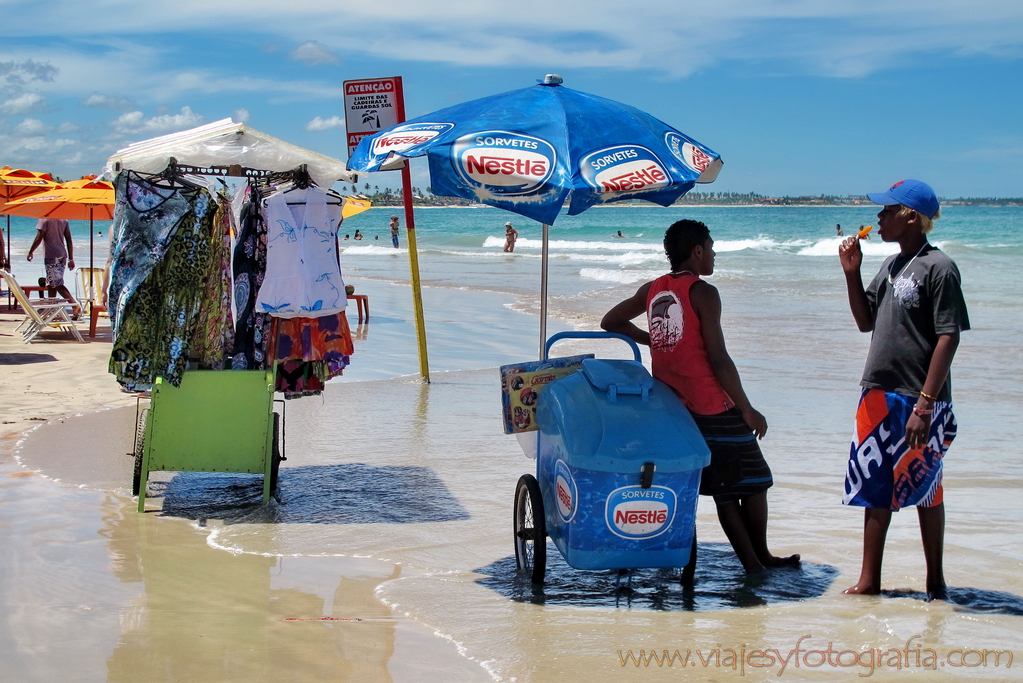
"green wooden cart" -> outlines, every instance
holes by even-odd
[[[187,371],[177,389],[159,378],[153,387],[149,407],[137,411],[133,494],[138,496],[138,512],[144,512],[148,474],[154,471],[197,471],[264,474],[263,503],[267,503],[276,485],[279,465],[283,457],[281,446],[281,415],[273,411],[274,381],[273,369],[263,370]]]

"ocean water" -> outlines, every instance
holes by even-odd
[[[374,209],[348,220],[342,232],[362,231],[367,240],[342,242],[345,280],[370,297],[371,322],[353,325],[357,345],[352,367],[321,396],[287,403],[287,454],[276,499],[267,509],[259,505],[259,478],[184,472],[151,486],[164,499],[162,516],[137,521],[130,511],[108,514],[116,534],[138,523],[153,534],[159,523],[187,522],[207,541],[183,562],[200,562],[203,550],[272,560],[251,571],[281,583],[294,563],[341,557],[390,563],[401,570],[366,569],[374,595],[399,616],[426,627],[480,671],[480,680],[510,681],[733,680],[846,680],[858,675],[889,681],[933,674],[913,650],[934,650],[942,676],[964,680],[1018,680],[1019,662],[962,666],[953,651],[1019,650],[1023,621],[1023,459],[1016,439],[1023,372],[1023,208],[947,207],[930,238],[959,264],[973,329],[964,334],[952,371],[959,434],[945,462],[946,570],[952,601],[928,603],[922,599],[924,567],[915,514],[897,514],[889,532],[882,597],[843,596],[859,572],[863,513],[839,504],[859,380],[870,337],[857,332],[848,308],[833,226],[840,222],[847,233],[876,220],[873,208],[600,207],[576,217],[562,216],[551,229],[550,330],[596,329],[603,312],[667,269],[660,243],[666,225],[683,217],[705,221],[716,241],[717,271],[710,279],[722,294],[724,335],[750,398],[770,423],[762,447],[774,473],[769,537],[775,553],[802,553],[802,569],[777,571],[759,583],[744,580],[707,500],[699,507],[700,561],[695,592],[685,593],[671,572],[637,571],[630,577],[571,569],[550,544],[549,583],[538,589],[515,575],[512,551],[512,498],[516,479],[534,466],[500,429],[497,366],[536,357],[541,226],[510,217],[521,235],[514,254],[502,253],[504,212],[487,208],[416,210],[432,383],[418,381],[404,225],[399,250],[391,249],[386,228],[392,209]],[[728,665],[725,650],[777,648],[782,659],[804,634],[803,650],[834,648],[862,653],[853,665],[821,666],[814,659],[741,671]],[[135,599],[137,633],[161,640],[146,612],[157,614],[173,603],[160,581],[147,579],[148,601]],[[692,651],[689,668],[633,664],[626,652]],[[34,272],[23,259],[33,225],[13,218],[15,274]],[[896,247],[875,239],[863,243],[865,282]],[[557,353],[595,352],[599,356],[627,356],[622,344],[572,341]],[[865,652],[906,647],[907,658],[878,669],[866,666]],[[326,606],[288,616],[330,617]],[[244,627],[265,638],[258,618]],[[118,563],[123,544],[108,549]]]

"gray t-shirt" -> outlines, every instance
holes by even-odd
[[[873,333],[861,385],[907,395],[917,395],[923,387],[933,352],[939,335],[968,330],[970,325],[961,287],[961,276],[955,263],[937,248],[927,244],[915,258],[897,254],[887,259],[866,290],[874,320]],[[951,401],[951,376],[937,394],[940,401]]]
[[[44,248],[44,258],[60,258],[68,256],[65,240],[65,233],[69,231],[69,225],[66,219],[40,219],[37,224],[37,228],[41,233],[43,237],[42,241]]]

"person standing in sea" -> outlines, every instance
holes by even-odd
[[[399,238],[399,217],[396,215],[392,215],[390,221],[390,233],[393,247],[397,249],[399,246],[398,236]]]
[[[901,252],[887,259],[865,290],[860,275],[862,255],[857,236],[846,238],[838,249],[845,276],[850,308],[860,331],[873,333],[866,362],[847,469],[843,504],[865,507],[862,567],[858,582],[844,592],[855,594],[880,594],[884,547],[893,512],[913,504],[917,509],[926,565],[926,593],[929,600],[948,598],[943,572],[943,543],[945,524],[941,462],[958,429],[951,402],[950,367],[963,331],[970,328],[958,267],[947,255],[928,243],[927,237],[940,213],[940,205],[931,187],[921,181],[907,180],[895,184],[886,192],[867,195],[870,200],[884,207],[878,214],[878,233],[884,242],[897,242]]]
[[[508,253],[512,253],[519,233],[515,230],[510,222],[506,222],[505,226],[506,230],[506,240],[503,251]]]
[[[770,552],[767,541],[768,504],[767,491],[773,484],[772,474],[757,442],[768,431],[765,417],[750,405],[736,368],[725,347],[721,324],[721,301],[717,289],[699,277],[713,274],[715,257],[712,239],[705,223],[683,219],[671,225],[664,235],[664,248],[670,264],[671,272],[641,286],[635,295],[612,308],[600,322],[604,330],[623,334],[651,348],[652,376],[668,385],[688,408],[711,451],[711,462],[702,472],[699,494],[714,496],[720,523],[747,574],[759,574],[769,567],[798,564],[801,556],[777,557]],[[646,313],[649,332],[636,326],[631,320]]]

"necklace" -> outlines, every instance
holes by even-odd
[[[673,271],[669,274],[676,276],[687,275],[691,275],[695,274],[688,270],[682,270],[678,271]]]
[[[925,241],[925,242],[920,249],[899,272],[894,278],[891,276],[891,267],[887,279],[889,284],[894,285],[896,280],[898,280],[906,271],[909,267],[929,244]],[[894,262],[893,260],[892,266],[894,266]]]

